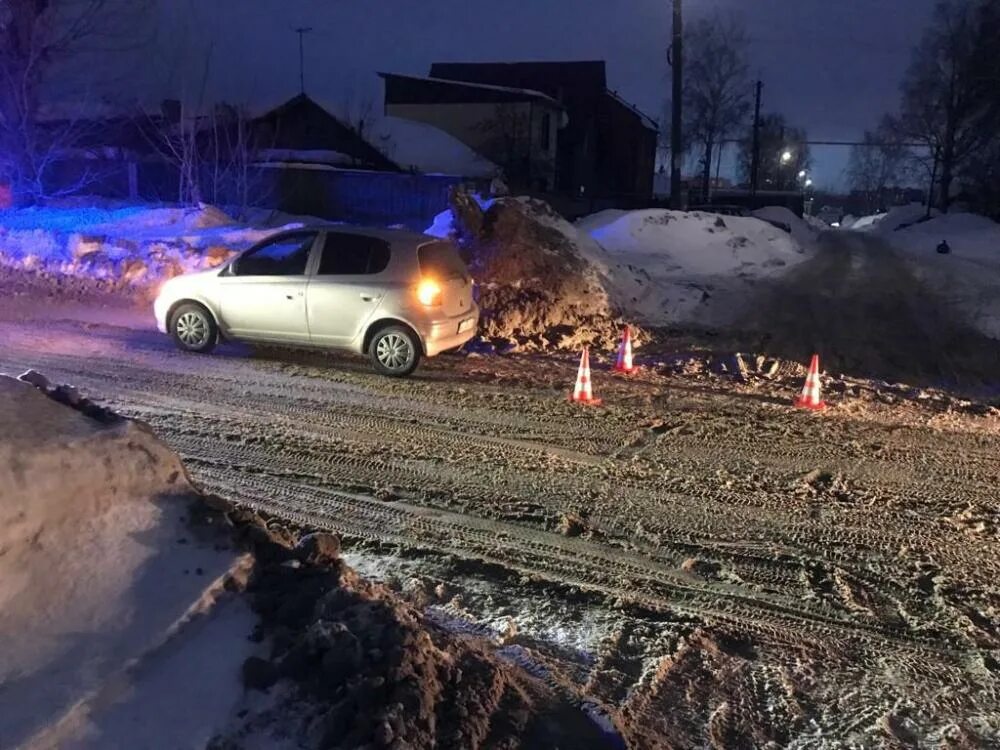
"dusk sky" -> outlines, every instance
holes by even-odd
[[[171,20],[161,33],[177,53],[177,39],[188,39],[180,52],[188,65],[200,70],[209,39],[214,39],[209,74],[211,96],[261,107],[282,101],[298,92],[298,48],[293,26],[313,26],[306,40],[307,90],[320,101],[337,108],[352,91],[356,101],[370,96],[379,107],[382,92],[375,70],[425,74],[433,61],[485,61],[606,59],[610,85],[653,117],[660,117],[669,83],[664,52],[670,38],[670,2],[666,0],[630,0],[591,2],[584,0],[383,0],[320,2],[313,0],[220,0],[210,3],[173,1],[163,11]],[[935,0],[685,0],[686,17],[691,20],[717,7],[744,15],[751,38],[752,69],[765,83],[764,110],[783,112],[791,123],[806,128],[812,140],[854,139],[896,105],[899,80],[909,60],[911,48],[928,22]],[[839,185],[847,154],[847,148],[814,148],[816,187]],[[162,77],[177,65],[169,55],[152,64]]]

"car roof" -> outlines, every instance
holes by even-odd
[[[307,231],[322,231],[335,232],[373,237],[381,239],[391,244],[409,244],[418,245],[441,240],[432,236],[404,229],[394,229],[375,227],[369,227],[325,222],[305,225],[301,227],[291,228],[278,234],[291,234]]]

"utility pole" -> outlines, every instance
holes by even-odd
[[[300,73],[300,89],[302,94],[305,94],[304,63],[304,35],[312,31],[312,27],[299,27],[292,30],[299,36],[299,51]]]
[[[752,141],[752,148],[750,182],[751,197],[755,197],[757,193],[759,181],[760,141],[760,114],[763,84],[759,79],[756,84],[755,104]]]
[[[673,0],[672,42],[669,61],[672,68],[672,114],[671,137],[671,179],[670,202],[671,208],[677,210],[682,208],[681,193],[681,156],[683,140],[682,135],[683,60],[683,33],[682,0]]]

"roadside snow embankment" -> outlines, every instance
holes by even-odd
[[[0,644],[0,734],[5,746],[202,747],[224,723],[241,693],[238,668],[254,647],[247,640],[254,622],[250,608],[240,601],[222,598],[222,578],[241,564],[238,554],[220,541],[219,529],[190,519],[192,497],[179,459],[142,426],[106,416],[101,422],[79,411],[97,412],[65,387],[46,394],[30,384],[0,375]],[[52,397],[79,405],[71,410]]]
[[[39,374],[30,371],[17,380],[0,375],[0,676],[0,737],[4,748],[220,748],[443,747],[599,747],[611,730],[591,720],[567,689],[555,689],[508,659],[496,639],[476,638],[435,625],[421,603],[412,603],[388,587],[363,580],[341,561],[339,537],[313,532],[194,491],[178,458],[145,427],[103,410],[65,386],[53,387]]]
[[[990,337],[1000,340],[1000,224],[982,216],[965,213],[952,213],[914,224],[896,231],[876,230],[898,250],[924,284],[965,317],[968,322]],[[938,254],[936,248],[943,240],[949,244],[949,254]]]
[[[805,246],[811,244],[822,229],[809,220],[800,218],[789,209],[781,206],[768,206],[752,212],[753,216],[769,223],[776,222],[788,227],[792,238],[801,245]]]
[[[0,265],[57,276],[89,279],[115,286],[142,287],[184,273],[218,266],[233,255],[281,228],[252,228],[238,223],[217,208],[205,205],[194,208],[160,207],[145,205],[110,205],[106,208],[69,204],[0,211]],[[291,222],[287,227],[300,226]]]
[[[443,213],[428,230],[440,236],[457,235],[472,274],[479,284],[481,312],[480,334],[503,349],[556,347],[576,349],[583,344],[611,350],[617,343],[621,324],[595,267],[588,258],[601,253],[593,241],[560,216],[545,202],[528,198],[501,198],[486,202],[465,193],[453,196],[454,212]]]
[[[752,300],[756,283],[778,277],[809,257],[805,249],[784,231],[758,219],[666,210],[621,211],[609,210],[578,220],[576,227],[595,241],[579,245],[589,260],[598,268],[613,304],[626,316],[651,326],[690,324],[711,327],[734,324],[747,304]]]

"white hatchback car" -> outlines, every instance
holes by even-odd
[[[182,350],[208,353],[220,338],[256,342],[348,350],[369,355],[376,371],[389,376],[406,376],[415,369],[422,355],[430,357],[462,345],[475,335],[479,314],[468,270],[451,243],[407,231],[320,226],[281,232],[264,240],[217,269],[175,277],[164,284],[153,306],[159,331],[170,334]]]

